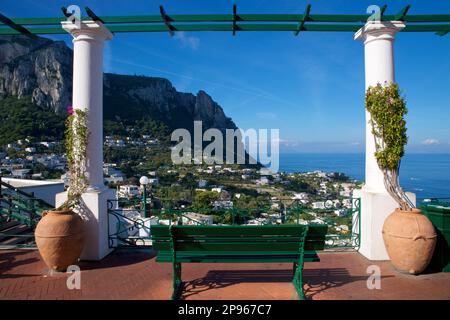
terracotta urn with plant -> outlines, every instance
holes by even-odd
[[[86,153],[86,148],[88,137],[88,132],[86,124],[86,115],[84,111],[78,110],[74,110],[68,117],[66,123],[66,149],[69,172],[70,177],[67,192],[67,200],[61,205],[53,210],[44,212],[35,230],[35,238],[38,249],[43,260],[51,270],[62,271],[66,270],[68,266],[76,264],[81,255],[85,241],[85,237],[84,222],[82,218],[76,211],[81,205],[81,197],[87,186],[87,180],[85,175]]]
[[[366,108],[370,114],[370,121],[376,149],[375,156],[379,167],[383,174],[385,187],[390,196],[397,202],[398,206],[386,219],[383,225],[382,234],[386,249],[392,264],[398,271],[413,274],[423,273],[431,260],[436,243],[436,232],[433,225],[426,216],[422,214],[421,210],[417,209],[401,187],[399,181],[399,173],[401,161],[407,140],[405,116],[407,112],[405,99],[401,95],[397,84],[393,83],[368,87],[366,94]]]

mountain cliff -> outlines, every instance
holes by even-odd
[[[223,130],[227,128],[236,128],[234,122],[226,116],[222,108],[204,91],[199,91],[196,95],[189,93],[178,92],[167,79],[152,77],[111,74],[104,74],[104,119],[114,121],[132,121],[141,119],[145,117],[162,122],[170,129],[181,128],[191,129],[195,120],[202,120],[204,129],[213,127]],[[71,104],[72,82],[72,51],[63,41],[54,41],[41,37],[36,40],[31,40],[24,36],[0,36],[0,99],[15,97],[29,100],[34,106],[45,111],[51,111],[64,116],[67,106]]]

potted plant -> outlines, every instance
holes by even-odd
[[[51,270],[61,271],[66,270],[68,266],[76,263],[80,256],[84,247],[84,241],[85,237],[83,220],[79,214],[74,211],[75,208],[81,209],[81,197],[87,188],[87,179],[85,175],[86,157],[86,148],[89,134],[86,123],[86,112],[77,109],[73,111],[70,109],[69,115],[66,121],[66,150],[69,173],[70,177],[69,184],[67,191],[67,200],[61,205],[53,210],[44,212],[35,230],[35,237],[37,246],[44,261]]]
[[[421,273],[428,265],[432,257],[436,242],[436,232],[431,222],[414,204],[407,196],[399,184],[399,171],[401,160],[404,154],[404,148],[407,143],[406,124],[404,117],[407,113],[406,102],[400,94],[398,85],[394,83],[388,84],[386,81],[384,85],[378,84],[367,89],[366,96],[366,108],[371,115],[370,120],[375,141],[376,150],[375,155],[378,165],[384,176],[384,182],[387,192],[400,206],[385,219],[382,231],[384,243],[391,262],[398,271],[414,274]]]

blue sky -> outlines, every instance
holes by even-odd
[[[179,91],[195,93],[203,89],[213,97],[240,128],[279,128],[282,142],[281,150],[285,152],[362,152],[364,147],[364,75],[363,44],[353,40],[353,33],[321,33],[305,32],[296,37],[289,32],[268,32],[238,33],[234,38],[231,33],[209,32],[180,33],[173,37],[165,33],[137,33],[119,34],[107,45],[105,55],[105,71],[124,74],[135,74],[168,78]],[[407,99],[409,111],[407,118],[409,141],[408,152],[450,152],[450,35],[440,37],[430,33],[400,33],[395,43],[396,78]],[[312,13],[364,13],[370,4],[388,4],[387,13],[395,13],[408,4],[412,5],[410,13],[450,13],[450,1],[371,1],[317,0],[312,1],[200,0],[178,0],[78,1],[68,2],[64,1],[2,0],[0,12],[10,17],[40,17],[61,16],[60,7],[72,4],[91,7],[98,15],[126,15],[159,14],[159,5],[163,4],[168,14],[195,13],[230,13],[235,2],[240,13],[303,13],[307,3],[312,3]],[[53,39],[64,40],[71,46],[70,36],[54,36]]]

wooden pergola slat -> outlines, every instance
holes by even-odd
[[[305,23],[309,18],[309,16],[311,8],[311,4],[308,4],[306,8],[302,18],[298,25],[296,30],[294,33],[295,36],[299,36],[297,35],[301,32],[300,31],[304,30],[304,27]]]
[[[164,9],[162,5],[159,7],[160,11],[161,18],[163,21],[166,27],[166,32],[167,30],[172,37],[174,35],[174,31],[176,31],[176,29],[171,23],[172,19],[166,14]]]
[[[237,7],[235,3],[233,6],[233,10],[232,27],[232,35],[235,36],[237,27]]]
[[[395,15],[395,20],[398,21],[405,21],[406,16],[411,6],[412,5],[407,5],[407,6],[403,8],[400,12]]]
[[[94,21],[99,21],[104,24],[105,22],[93,12],[90,8],[86,6],[85,9],[86,12],[90,18]]]

